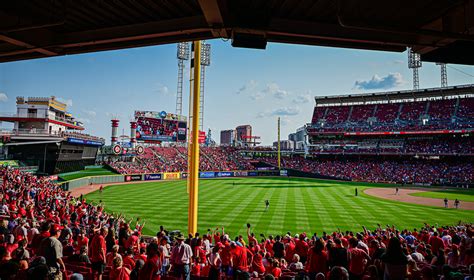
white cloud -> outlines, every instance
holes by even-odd
[[[72,99],[65,99],[61,97],[57,97],[59,98],[55,98],[60,102],[61,102],[65,104],[69,107],[72,107],[73,106],[73,102]]]
[[[267,84],[265,89],[262,91],[264,94],[265,95],[267,94],[272,95],[276,98],[279,99],[283,99],[290,94],[285,90],[282,90],[277,83],[270,83],[268,84]]]
[[[405,84],[405,80],[404,82],[402,75],[400,73],[396,72],[397,73],[389,73],[387,76],[381,77],[375,74],[370,80],[360,80],[356,81],[354,87],[357,89],[369,90],[378,89],[388,89],[400,86],[401,85]]]
[[[157,87],[156,92],[160,95],[165,95],[172,94],[169,90],[168,86],[164,85],[160,83],[158,83],[158,89]]]
[[[402,60],[395,60],[394,59],[393,64],[403,64],[406,62]]]
[[[97,113],[95,111],[91,110],[83,110],[84,113],[91,118],[95,118],[97,115]]]
[[[8,101],[8,97],[5,93],[1,92],[0,93],[0,102],[4,102]]]
[[[258,84],[255,80],[251,80],[249,81],[235,92],[237,94],[245,93],[250,91],[254,91]]]
[[[284,116],[285,118],[288,116],[294,116],[299,114],[300,112],[300,108],[298,107],[282,107],[280,108],[274,109],[273,111],[269,111],[259,112],[256,117],[259,118],[261,118],[273,116]]]
[[[250,98],[254,100],[258,100],[264,98],[265,96],[265,94],[264,93],[260,91],[255,91],[257,92],[253,92],[250,94]]]
[[[311,92],[312,91],[307,91],[306,93],[298,95],[294,98],[292,102],[296,104],[302,104],[306,103],[311,102],[312,97]]]
[[[291,116],[298,115],[300,112],[300,108],[298,107],[280,107],[282,108],[278,108],[272,111],[272,115],[279,116]]]

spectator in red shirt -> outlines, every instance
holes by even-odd
[[[281,277],[282,271],[280,267],[279,261],[274,259],[272,264],[273,268],[272,269],[271,274],[277,279]]]
[[[354,237],[349,240],[350,247],[348,251],[349,259],[349,270],[350,278],[358,280],[362,278],[367,262],[370,258],[369,256],[364,250],[357,248],[359,241]]]
[[[129,268],[131,271],[134,267],[135,268],[136,263],[134,259],[133,258],[133,250],[132,248],[128,248],[125,253],[123,257],[123,266]]]
[[[432,252],[437,253],[440,248],[443,249],[444,249],[444,243],[442,239],[441,237],[440,239],[438,232],[435,231],[433,234],[434,235],[430,238],[428,243],[431,245]]]
[[[299,255],[302,263],[305,263],[307,259],[309,247],[308,243],[304,240],[305,238],[306,237],[302,234],[301,236],[297,235],[295,237],[295,253]]]
[[[318,273],[322,273],[326,274],[328,270],[327,262],[328,258],[327,254],[324,250],[324,243],[321,238],[315,241],[313,247],[309,250],[308,259],[306,265],[306,269],[309,273],[311,280],[314,280]]]
[[[102,275],[105,269],[106,265],[106,250],[105,235],[106,237],[109,229],[103,227],[93,236],[90,246],[90,254],[92,266],[92,269],[94,277],[97,276],[97,279],[100,280],[102,279]]]
[[[130,278],[130,273],[131,271],[127,268],[122,266],[122,259],[118,257],[116,257],[113,261],[113,267],[110,272],[109,277],[110,280],[129,280]]]
[[[244,248],[239,246],[233,241],[230,243],[231,247],[231,262],[234,272],[234,278],[238,280],[249,279],[250,279],[250,275],[248,272],[247,254],[247,250]]]
[[[139,276],[139,280],[159,280],[160,278],[160,274],[162,262],[162,260],[158,247],[157,243],[152,242],[154,243],[150,243],[147,247],[147,261],[146,261],[144,266],[141,270]]]

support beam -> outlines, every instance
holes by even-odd
[[[0,40],[4,41],[10,44],[22,47],[33,50],[33,51],[41,53],[48,56],[54,56],[58,55],[57,53],[50,51],[44,48],[38,48],[33,45],[30,44],[17,39],[15,39],[9,36],[0,34]]]
[[[229,38],[229,35],[224,27],[224,22],[222,14],[219,5],[218,0],[199,0],[199,4],[206,20],[206,21],[211,29],[212,34],[217,38],[223,37],[224,38]]]

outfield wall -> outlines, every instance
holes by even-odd
[[[64,190],[68,190],[92,184],[103,184],[129,182],[149,181],[168,180],[174,180],[187,179],[189,173],[185,172],[163,172],[161,173],[131,174],[117,175],[106,175],[85,177],[60,183]],[[278,170],[274,167],[263,167],[257,170],[235,171],[199,171],[199,179],[227,178],[238,177],[286,176],[325,179],[329,179],[333,180],[336,179],[330,176],[325,176],[314,173],[305,172],[291,169],[286,169]],[[349,180],[341,180],[344,181],[351,181]]]
[[[71,190],[76,188],[93,184],[102,184],[115,183],[130,182],[147,181],[170,180],[174,180],[187,179],[189,173],[185,172],[162,172],[164,173],[138,174],[112,175],[93,176],[76,179],[60,183],[61,187],[65,190]],[[287,170],[252,170],[250,171],[203,171],[199,172],[199,178],[204,179],[220,178],[243,177],[277,176],[287,176]]]
[[[72,189],[88,185],[94,184],[98,184],[117,183],[125,182],[124,177],[124,175],[104,175],[102,176],[95,176],[85,177],[68,181],[59,183],[64,190],[72,190]]]

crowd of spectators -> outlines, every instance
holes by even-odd
[[[474,164],[470,161],[464,161],[451,162],[435,160],[417,160],[407,159],[403,160],[389,159],[382,160],[374,158],[362,159],[350,157],[354,154],[374,155],[381,154],[434,155],[468,155],[474,153],[473,139],[468,138],[454,138],[449,141],[428,139],[396,140],[368,140],[360,142],[349,140],[340,140],[336,146],[332,140],[326,140],[320,148],[313,147],[312,154],[324,154],[347,155],[347,158],[339,159],[312,159],[297,155],[282,158],[282,167],[328,176],[338,179],[373,182],[386,182],[406,184],[472,184],[474,180]],[[143,155],[136,157],[134,162],[115,161],[108,164],[121,174],[155,173],[166,172],[187,172],[187,153],[185,147],[148,147]],[[251,170],[255,169],[254,165],[260,161],[272,165],[277,165],[276,157],[263,154],[254,158],[243,157],[243,154],[247,155],[247,151],[231,147],[201,147],[200,166],[200,171],[224,171]]]
[[[308,159],[298,156],[291,157],[282,157],[281,164],[282,168],[294,169],[345,180],[373,182],[381,182],[407,184],[472,184],[474,181],[474,165],[470,162],[459,162],[453,163],[433,161],[409,161],[379,160],[375,158],[367,159]],[[273,165],[277,165],[277,159],[273,157],[260,158],[263,161]]]
[[[115,161],[108,164],[118,172],[123,174],[146,173],[173,172],[182,172],[187,171],[187,149],[184,147],[158,147],[153,146],[145,148],[143,155],[137,156],[134,162]],[[238,149],[231,147],[200,147],[200,171],[220,171],[243,170],[251,170],[252,166],[249,161],[244,159]]]
[[[383,154],[412,155],[416,154],[421,155],[470,155],[474,154],[474,142],[473,137],[419,137],[417,138],[398,138],[366,139],[361,140],[349,139],[340,140],[338,139],[321,139],[313,142],[311,152],[318,154],[330,153],[359,154]]]
[[[320,106],[314,108],[311,132],[357,132],[390,131],[411,131],[428,130],[451,129],[465,129],[474,127],[474,98],[461,98],[457,107],[457,99],[423,101],[383,104],[329,106],[327,107]]]
[[[420,229],[398,229],[393,226],[379,226],[370,231],[364,227],[358,232],[336,230],[331,233],[314,234],[285,232],[275,236],[256,235],[252,230],[251,225],[247,223],[247,236],[232,236],[222,228],[208,231],[202,236],[197,233],[186,237],[179,233],[160,227],[155,237],[146,237],[141,234],[144,224],[138,219],[133,223],[118,215],[104,212],[102,203],[95,205],[86,202],[81,197],[75,198],[48,179],[42,178],[10,168],[1,168],[0,173],[2,180],[2,191],[0,195],[0,279],[33,279],[104,279],[117,280],[196,279],[291,279],[346,280],[353,279],[376,280],[380,279],[443,280],[471,279],[474,275],[474,254],[472,244],[474,229],[471,224],[459,224],[455,226],[431,226],[426,224]]]

